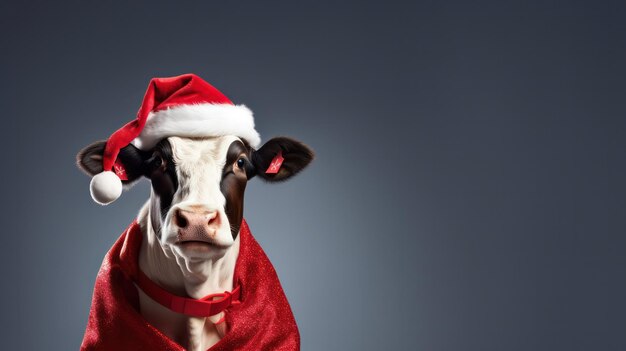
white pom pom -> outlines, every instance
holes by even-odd
[[[90,188],[91,195],[94,201],[102,205],[106,205],[114,201],[119,198],[122,192],[122,183],[118,176],[113,171],[104,171],[94,176],[91,181]]]

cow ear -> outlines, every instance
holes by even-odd
[[[268,141],[258,150],[252,152],[252,161],[255,171],[253,175],[257,175],[264,180],[271,182],[283,181],[288,179],[304,169],[314,158],[314,153],[308,146],[297,140],[286,137],[277,137]],[[266,173],[266,171],[274,159],[280,153],[282,153],[283,161],[277,173]]]
[[[138,149],[134,145],[130,144],[121,149],[118,155],[118,159],[124,166],[128,180],[123,180],[122,184],[130,184],[145,174],[145,161],[149,154]],[[103,168],[102,162],[103,154],[106,145],[106,141],[98,141],[85,147],[78,153],[76,158],[78,168],[88,175],[93,176],[102,172]]]

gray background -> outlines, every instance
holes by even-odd
[[[149,192],[145,181],[108,208],[90,201],[87,178],[74,168],[74,154],[87,143],[104,138],[134,116],[150,77],[195,72],[217,86],[236,102],[253,108],[262,138],[290,134],[314,147],[318,158],[306,172],[286,184],[270,185],[257,181],[249,185],[245,213],[253,232],[275,265],[301,330],[303,350],[626,350],[625,132],[626,8],[618,2],[385,2],[178,2],[174,4],[75,1],[71,2],[4,2],[0,5],[3,178],[2,317],[3,349],[38,350],[73,350],[79,347],[88,314],[93,283],[103,255],[136,214]]]

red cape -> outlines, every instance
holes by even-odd
[[[133,222],[115,243],[105,257],[96,279],[89,319],[82,344],[81,350],[159,350],[184,351],[183,347],[173,341],[145,321],[139,312],[138,293],[133,281],[138,269],[138,256],[143,234],[137,222]],[[230,307],[226,312],[227,334],[209,351],[236,350],[300,350],[299,333],[292,313],[273,266],[250,232],[248,224],[243,220],[240,231],[240,250],[234,273],[234,282],[239,282],[242,288],[241,303]]]

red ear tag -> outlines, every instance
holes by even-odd
[[[125,168],[123,164],[117,160],[116,160],[113,166],[113,170],[116,175],[121,179],[119,180],[128,180],[127,174]]]
[[[284,159],[282,155],[282,151],[279,151],[279,152],[273,159],[268,168],[265,172],[267,174],[275,174],[279,171]]]

